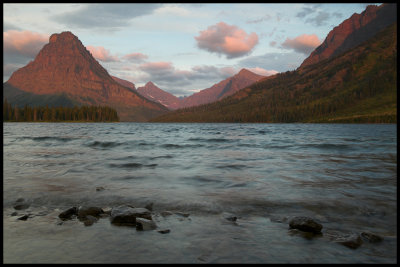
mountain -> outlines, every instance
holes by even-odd
[[[322,60],[334,57],[357,46],[366,41],[397,20],[397,15],[396,13],[397,9],[396,4],[383,4],[379,6],[370,5],[360,14],[355,13],[349,18],[345,20],[331,31],[329,33],[323,43],[313,51],[309,57],[305,59],[300,68],[303,67],[320,62]]]
[[[118,84],[108,73],[93,57],[90,52],[86,49],[78,38],[70,32],[63,32],[59,34],[54,34],[50,36],[49,41],[38,54],[35,59],[13,73],[7,82],[3,84],[3,97],[7,97],[8,101],[13,104],[10,100],[7,95],[12,94],[12,88],[17,88],[20,96],[15,100],[20,100],[25,98],[31,101],[37,100],[42,97],[48,100],[57,99],[61,98],[63,102],[77,103],[81,105],[107,105],[116,109],[121,121],[146,121],[150,118],[166,112],[168,110],[161,105],[150,101],[140,95],[134,89]],[[49,105],[54,105],[50,101]]]
[[[214,103],[199,106],[180,110],[163,115],[151,120],[157,122],[335,122],[396,123],[397,119],[397,20],[390,25],[363,43],[336,56],[288,72],[276,74],[271,78],[263,80],[248,86],[233,95]]]
[[[196,106],[217,101],[226,97],[233,94],[243,88],[265,77],[254,73],[246,69],[242,69],[239,73],[216,84],[209,88],[200,91],[194,94],[183,99],[181,103],[180,108]]]
[[[129,88],[135,91],[136,89],[135,85],[132,82],[122,79],[119,78],[114,76],[111,76],[115,81],[121,85]]]
[[[180,99],[177,97],[159,88],[151,82],[147,82],[144,87],[138,87],[137,91],[143,96],[152,101],[158,102],[168,108],[173,110],[179,108],[180,106]]]

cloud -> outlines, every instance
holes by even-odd
[[[130,53],[132,54],[128,54],[122,57],[122,58],[132,62],[142,62],[148,58],[148,56],[144,54],[140,53]]]
[[[197,42],[198,47],[207,51],[226,55],[227,58],[234,58],[243,56],[249,54],[252,50],[258,43],[258,35],[255,33],[248,34],[243,30],[233,25],[229,25],[223,22],[216,23],[218,24],[210,26],[205,30],[200,32],[199,36],[194,37]]]
[[[26,31],[8,30],[10,31],[3,32],[3,46],[4,44],[3,50],[4,54],[22,55],[30,58],[34,58],[37,54],[43,47],[44,45],[48,43],[49,37],[47,34],[42,34],[34,32]]]
[[[262,17],[256,19],[250,20],[250,19],[245,22],[248,24],[250,24],[261,23],[261,22],[270,20],[272,17],[271,15],[267,14]]]
[[[321,44],[321,42],[315,34],[310,35],[304,34],[292,39],[288,38],[282,43],[282,47],[284,48],[296,50],[294,51],[301,53],[308,55],[317,47]]]
[[[256,73],[257,74],[265,76],[269,76],[274,75],[278,73],[278,71],[274,70],[267,70],[259,67],[256,67],[252,68],[246,68],[252,72]]]
[[[247,68],[253,68],[256,66],[268,70],[275,70],[279,72],[284,72],[289,70],[293,70],[299,66],[304,60],[306,56],[302,54],[294,52],[288,53],[267,53],[263,55],[257,56],[251,56],[241,60],[237,63],[241,66]]]
[[[88,45],[90,46],[86,46],[87,50],[89,50],[94,58],[101,61],[106,62],[116,62],[120,61],[118,57],[110,54],[109,50],[107,50],[103,47],[99,46],[98,47],[92,46]]]
[[[322,26],[326,24],[326,22],[330,17],[330,13],[325,12],[321,11],[315,16],[316,17],[306,19],[305,22],[308,23],[314,24],[316,26]]]
[[[151,14],[157,9],[163,5],[159,4],[138,4],[87,4],[80,9],[72,12],[67,12],[63,14],[51,17],[56,21],[69,26],[74,26],[82,28],[101,28],[103,29],[120,27],[129,25],[130,20],[134,18]]]

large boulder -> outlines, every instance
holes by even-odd
[[[157,226],[154,221],[142,218],[136,218],[136,229],[139,230],[153,230],[157,228]]]
[[[144,208],[136,208],[126,205],[116,207],[112,208],[110,216],[111,223],[119,225],[127,225],[136,226],[136,219],[137,217],[144,218],[150,220],[151,220],[151,215],[150,211]]]
[[[88,215],[96,217],[101,217],[99,216],[105,212],[102,209],[102,208],[90,206],[88,207],[84,206],[80,206],[78,210],[78,214],[77,214],[79,219],[85,219]]]
[[[289,223],[289,227],[292,229],[297,229],[305,232],[309,232],[317,234],[321,233],[323,226],[315,221],[311,218],[302,216],[299,216],[292,218]]]

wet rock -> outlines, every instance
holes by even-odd
[[[59,217],[62,220],[68,220],[72,218],[72,216],[79,214],[78,213],[78,208],[76,207],[72,207],[68,209],[59,214],[58,218]]]
[[[154,221],[142,218],[136,218],[136,229],[139,230],[153,230],[157,228],[157,226]]]
[[[26,221],[29,217],[29,215],[25,215],[17,219],[20,220]]]
[[[377,243],[383,241],[383,237],[380,236],[376,234],[369,232],[362,232],[361,235],[361,237],[371,243]]]
[[[270,217],[270,221],[272,222],[276,222],[281,223],[287,222],[288,218],[286,217],[279,216],[275,215],[271,215]]]
[[[237,218],[238,217],[230,213],[224,212],[222,215],[223,218],[228,221],[235,222],[236,222]]]
[[[177,212],[174,213],[176,214],[183,217],[188,217],[191,215],[189,213]]]
[[[135,208],[125,205],[121,206],[120,206],[112,208],[110,216],[110,220],[112,224],[121,225],[122,225],[136,226],[136,215]]]
[[[13,206],[15,210],[22,210],[26,209],[30,207],[30,204],[23,198],[18,198],[15,202]]]
[[[85,220],[83,222],[85,226],[90,226],[94,223],[97,222],[98,218],[95,217],[90,215],[87,215],[85,218]]]
[[[148,209],[144,208],[133,208],[132,211],[135,215],[137,217],[143,218],[145,219],[152,220],[151,213]]]
[[[169,211],[164,211],[160,213],[163,217],[169,216],[173,215],[173,212]]]
[[[158,230],[158,232],[162,234],[166,234],[170,232],[170,229],[161,229],[163,230]]]
[[[355,249],[362,245],[362,240],[359,234],[352,232],[345,232],[339,231],[329,230],[325,232],[325,236],[329,237],[331,241],[338,243],[350,248]]]
[[[150,211],[154,210],[153,209],[153,202],[152,202],[148,204],[143,208],[145,208]]]
[[[100,217],[101,214],[105,212],[100,208],[98,207],[88,207],[80,206],[78,210],[78,218],[81,220],[83,220],[88,216]]]
[[[106,207],[102,208],[102,209],[104,213],[105,214],[106,214],[110,215],[112,210],[112,208],[110,207]]]
[[[302,216],[299,216],[292,218],[289,223],[289,227],[292,229],[296,229],[307,232],[311,232],[317,234],[321,233],[321,231],[323,227],[322,225],[316,222],[311,218]]]
[[[101,186],[97,187],[96,186],[96,190],[97,192],[105,190],[105,188]]]
[[[11,216],[17,216],[18,214],[16,211],[12,213],[11,212]]]

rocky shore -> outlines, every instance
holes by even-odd
[[[85,226],[90,226],[102,219],[108,219],[113,226],[125,226],[134,228],[138,231],[156,231],[161,234],[167,234],[171,232],[171,229],[157,226],[157,218],[165,218],[171,216],[175,216],[181,221],[186,220],[190,220],[190,214],[186,212],[165,210],[160,212],[153,211],[153,203],[149,203],[143,207],[136,207],[130,204],[119,205],[114,207],[80,206],[74,206],[63,210],[58,216],[58,225],[62,225],[67,221],[71,220],[80,222]],[[287,234],[292,235],[297,235],[306,239],[312,239],[324,237],[320,240],[327,240],[330,242],[334,242],[352,249],[356,249],[361,246],[364,242],[374,244],[382,242],[384,238],[377,234],[367,231],[352,231],[337,229],[326,229],[317,219],[305,216],[297,216],[277,218],[272,216],[270,222],[288,224],[288,228]],[[30,202],[22,198],[15,200],[13,207],[15,211],[10,214],[20,221],[26,221],[36,216],[45,216],[48,214],[43,210],[35,213],[29,212]],[[221,221],[228,224],[239,225],[242,217],[228,212],[224,212],[220,214]]]

